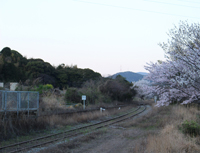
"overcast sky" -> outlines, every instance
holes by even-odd
[[[160,60],[164,60],[164,52],[158,45],[159,42],[167,42],[168,37],[167,32],[181,21],[188,20],[189,23],[195,22],[199,22],[200,18],[200,1],[196,0],[107,0],[20,0],[0,0],[0,50],[6,47],[19,51],[22,55],[28,58],[40,58],[49,63],[56,66],[62,63],[69,65],[76,65],[80,68],[89,68],[104,75],[102,76],[119,72],[128,71],[138,72],[145,71],[144,66],[147,62]]]

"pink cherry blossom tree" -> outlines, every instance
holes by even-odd
[[[151,98],[153,97],[155,93],[153,92],[151,91],[153,91],[150,81],[143,79],[141,80],[140,80],[136,82],[133,83],[133,87],[137,92],[137,96],[141,98],[142,99],[147,98]],[[152,92],[149,92],[150,91]]]
[[[166,54],[166,61],[154,63],[149,63],[145,68],[149,71],[149,75],[146,76],[145,79],[151,81],[151,84],[148,92],[153,92],[159,95],[159,100],[156,106],[161,106],[166,105],[166,106],[175,101],[185,104],[197,101],[200,99],[200,24],[190,24],[190,25],[186,22],[180,22],[179,28],[175,26],[170,32],[169,35],[171,39],[167,43],[159,44],[164,50]]]

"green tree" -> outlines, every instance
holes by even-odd
[[[51,65],[49,63],[42,61],[44,60],[38,59],[34,59],[36,60],[31,59],[31,61],[30,59],[25,68],[25,69],[27,73],[28,77],[32,78],[36,78],[41,74],[46,74],[52,76],[56,75],[55,74],[55,68]]]
[[[105,82],[106,83],[100,86],[100,91],[104,94],[106,94],[112,98],[112,100],[123,101],[131,101],[134,96],[136,95],[136,91],[133,89],[131,89],[132,84],[127,81],[126,79],[121,76],[117,76],[116,79],[109,79]]]
[[[9,81],[19,81],[21,76],[22,76],[21,72],[19,71],[17,67],[15,67],[13,63],[5,63],[3,66],[2,71],[1,80],[6,82]]]
[[[2,49],[1,54],[6,57],[9,56],[11,56],[11,49],[8,47],[6,47]]]

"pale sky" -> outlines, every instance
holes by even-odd
[[[147,62],[160,60],[164,60],[164,52],[158,45],[159,42],[167,42],[168,37],[167,32],[181,21],[189,20],[188,23],[199,22],[200,18],[200,1],[196,0],[107,0],[20,0],[0,0],[0,50],[6,47],[19,51],[22,55],[28,58],[40,58],[49,63],[56,66],[62,63],[69,65],[76,65],[80,68],[89,68],[100,73],[104,76],[124,71],[145,72],[144,66]]]

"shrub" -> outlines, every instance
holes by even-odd
[[[104,95],[108,95],[112,100],[121,101],[131,101],[134,96],[136,95],[136,91],[135,90],[130,88],[131,86],[131,84],[122,77],[118,76],[120,77],[116,77],[116,79],[111,79],[107,80],[104,84],[100,86],[100,90]]]
[[[101,92],[99,88],[100,88],[100,86],[104,84],[104,80],[92,80],[85,82],[82,87],[79,91],[81,95],[86,95],[87,97],[86,101],[86,105],[94,104],[105,103],[109,103],[111,102],[111,98],[107,95],[102,93]]]
[[[43,85],[43,89],[48,90],[49,89],[53,89],[53,85],[49,84],[45,84],[47,85]]]
[[[53,89],[53,85],[49,84],[45,84],[47,85],[39,85],[39,86],[34,88],[34,89],[32,90],[37,91],[41,94],[44,92],[46,92],[52,89]]]
[[[81,101],[81,95],[76,88],[68,88],[65,94],[65,97],[66,103],[80,103]]]
[[[186,121],[183,122],[182,125],[181,129],[183,133],[188,134],[192,136],[196,136],[200,134],[200,125],[196,122],[192,120],[190,122],[186,120]]]

